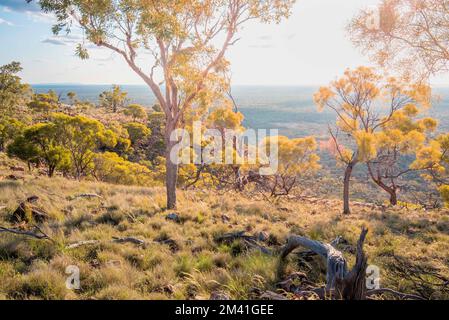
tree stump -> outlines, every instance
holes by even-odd
[[[287,243],[281,252],[281,261],[285,260],[288,255],[294,250],[300,246],[304,247],[321,256],[325,259],[327,264],[326,283],[322,297],[330,297],[347,300],[360,300],[365,299],[366,289],[365,285],[367,259],[363,250],[363,246],[368,230],[363,227],[357,244],[356,262],[353,268],[348,272],[347,263],[341,251],[336,248],[340,238],[338,238],[329,244],[318,241],[312,240],[308,238],[300,236],[290,236]]]

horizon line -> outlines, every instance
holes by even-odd
[[[32,86],[39,85],[69,85],[90,86],[94,85],[97,86],[110,86],[114,85],[125,86],[147,86],[146,84],[128,83],[94,83],[64,82],[41,82],[37,83],[27,83]],[[234,84],[230,87],[242,86],[263,87],[318,87],[323,85],[321,84]],[[449,84],[446,85],[449,86]]]
[[[46,86],[44,85],[50,86],[54,85],[67,86],[73,85],[84,86],[111,86],[115,85],[122,86],[140,86],[149,87],[145,84],[129,83],[84,83],[72,82],[74,83],[68,82],[44,82],[40,83],[28,83],[29,85],[34,86]],[[317,88],[326,84],[234,84],[230,87],[310,87]],[[441,82],[436,84],[431,84],[430,87],[441,88],[449,88],[449,83],[442,84]]]

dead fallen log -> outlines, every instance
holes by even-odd
[[[132,237],[125,237],[123,238],[113,237],[113,240],[111,241],[118,243],[132,243],[141,246],[145,246],[146,244],[147,243],[143,240]]]
[[[101,242],[98,240],[87,240],[85,241],[80,241],[72,244],[66,247],[66,249],[74,249],[82,246],[89,245],[99,244]]]
[[[306,250],[308,251],[301,251],[297,253],[298,258],[307,262],[310,261],[311,261],[312,258],[318,255],[319,254],[311,250]],[[341,244],[346,243],[347,245],[347,240],[340,236],[337,236],[334,240],[329,243],[334,247]]]
[[[80,194],[75,195],[71,198],[73,199],[80,198],[100,198],[101,200],[102,196],[99,195],[94,193],[82,193]]]
[[[143,240],[132,237],[126,237],[122,238],[116,237],[112,237],[114,238],[110,241],[116,243],[132,243],[141,246],[145,246],[146,242]],[[102,241],[98,240],[83,240],[85,241],[80,241],[69,245],[65,248],[68,249],[74,249],[82,246],[99,244]]]
[[[401,299],[426,300],[418,295],[402,293],[389,288],[385,288],[366,290],[366,275],[367,259],[364,253],[363,248],[364,241],[368,230],[362,227],[356,250],[356,261],[354,266],[349,272],[347,269],[347,263],[342,253],[335,246],[344,240],[340,237],[328,244],[298,236],[291,236],[288,240],[287,244],[283,249],[281,253],[281,261],[285,259],[293,250],[300,246],[307,248],[326,259],[327,263],[327,267],[326,284],[325,288],[309,288],[306,290],[292,290],[296,296],[307,297],[314,294],[321,299],[332,299],[357,300],[369,298],[376,295],[389,294],[393,295]],[[279,283],[288,289],[289,282],[285,283]]]
[[[39,228],[36,226],[34,226],[34,229],[38,231],[36,232],[31,231],[2,227],[0,225],[0,233],[11,233],[13,234],[26,236],[38,239],[47,239],[53,241],[50,237]]]
[[[363,244],[368,230],[363,227],[357,244],[356,263],[352,269],[348,271],[347,263],[341,251],[336,248],[336,243],[333,242],[329,244],[318,241],[312,240],[308,238],[300,236],[290,236],[287,243],[281,252],[280,260],[284,262],[286,258],[292,251],[300,246],[304,247],[312,251],[326,259],[327,264],[326,283],[325,291],[331,296],[347,300],[360,300],[365,298],[366,289],[365,288],[365,283],[367,260],[363,250]],[[325,293],[324,296],[329,295]]]

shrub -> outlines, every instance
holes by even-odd
[[[152,172],[145,166],[125,160],[115,153],[111,152],[102,153],[96,154],[94,158],[94,168],[93,172],[95,177],[100,180],[111,183],[129,185],[146,185],[151,184],[152,178]]]
[[[70,293],[65,284],[66,279],[67,278],[51,269],[46,268],[34,271],[21,277],[19,281],[15,283],[13,283],[8,292],[8,297],[15,299],[31,299],[35,298],[47,300],[60,300],[65,299],[68,294]]]
[[[191,273],[193,268],[192,258],[190,256],[182,255],[177,258],[177,260],[174,269],[175,272],[178,277],[182,277],[186,275]]]

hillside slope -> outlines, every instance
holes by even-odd
[[[52,179],[31,176],[21,172],[10,178],[11,172],[4,168],[0,185],[0,226],[32,230],[31,224],[11,222],[12,214],[20,202],[32,196],[38,197],[33,206],[49,215],[40,228],[53,240],[41,239],[7,233],[0,233],[0,299],[87,299],[205,299],[221,297],[240,299],[257,298],[266,290],[277,291],[277,283],[297,271],[303,271],[316,286],[324,283],[324,265],[319,257],[304,259],[293,255],[283,274],[278,274],[278,256],[265,254],[241,241],[220,242],[216,239],[226,233],[245,231],[247,235],[254,235],[263,247],[275,249],[284,244],[289,234],[298,234],[328,242],[340,235],[347,241],[340,248],[352,263],[355,244],[362,224],[370,228],[365,248],[369,258],[368,263],[380,267],[380,286],[411,293],[417,293],[428,298],[449,298],[447,282],[449,275],[449,216],[447,211],[428,211],[386,208],[356,202],[352,214],[346,217],[340,214],[339,200],[311,199],[285,199],[276,204],[246,198],[239,194],[229,193],[222,195],[207,190],[179,191],[179,208],[176,212],[163,210],[165,198],[163,189],[120,186],[93,182],[78,182],[58,177]],[[65,270],[70,264],[80,268],[81,290],[68,290],[65,285],[66,277]],[[114,238],[132,237],[146,242],[144,246],[130,242],[113,242]],[[92,241],[74,248],[69,246],[81,241]],[[100,197],[85,195],[94,193]]]

